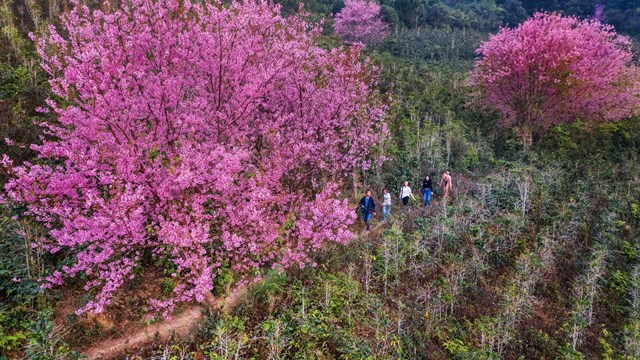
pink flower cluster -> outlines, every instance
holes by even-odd
[[[544,128],[554,124],[581,119],[587,121],[614,121],[635,114],[640,103],[640,78],[638,69],[632,62],[631,44],[629,38],[616,34],[612,27],[595,20],[583,20],[573,17],[567,17],[552,13],[538,13],[514,29],[505,28],[493,36],[478,49],[478,54],[483,57],[477,62],[472,74],[472,81],[477,87],[481,104],[502,114],[503,124],[532,128]]]
[[[381,43],[388,35],[388,30],[389,26],[383,21],[380,12],[381,6],[372,0],[346,0],[344,8],[335,16],[334,29],[335,33],[343,40],[349,42],[360,42],[367,45],[375,45]]]
[[[39,164],[7,165],[15,178],[5,186],[9,199],[28,205],[28,213],[51,228],[48,250],[69,249],[76,254],[74,263],[49,277],[49,285],[62,284],[65,278],[83,276],[86,290],[96,291],[96,298],[78,311],[102,311],[110,302],[113,295],[133,275],[145,252],[176,264],[174,297],[150,302],[155,308],[170,310],[175,302],[210,300],[214,279],[226,265],[241,277],[268,267],[279,268],[310,263],[309,255],[327,241],[346,242],[353,236],[347,229],[356,216],[339,194],[337,182],[362,165],[370,147],[386,132],[383,120],[385,108],[373,87],[378,70],[360,59],[360,48],[324,50],[314,43],[320,30],[298,16],[280,17],[278,7],[265,0],[249,0],[230,3],[180,0],[130,0],[112,12],[91,11],[76,0],[74,10],[63,16],[64,38],[53,26],[48,37],[35,39],[54,93],[63,100],[47,102],[59,121],[47,126],[48,136],[41,146],[33,146],[41,160]]]

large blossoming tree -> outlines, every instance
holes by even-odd
[[[477,52],[482,57],[477,61],[471,78],[477,90],[476,96],[480,104],[502,114],[502,125],[517,127],[526,148],[531,144],[532,132],[542,130],[554,124],[580,119],[584,121],[614,121],[630,116],[637,111],[640,98],[639,76],[637,67],[633,65],[630,39],[616,34],[613,28],[596,20],[581,20],[574,17],[566,17],[556,14],[537,13],[531,18],[515,28],[505,28],[481,45]]]
[[[47,102],[58,122],[48,125],[48,135],[41,145],[33,146],[42,161],[15,166],[5,157],[3,162],[15,176],[5,187],[8,198],[27,207],[27,212],[50,228],[50,236],[44,245],[53,253],[64,249],[75,254],[74,262],[47,277],[47,285],[62,284],[69,276],[83,279],[85,289],[98,295],[79,311],[101,312],[117,290],[135,276],[134,269],[148,255],[175,263],[175,291],[170,298],[151,299],[151,304],[167,313],[178,302],[200,301],[215,306],[212,290],[215,277],[225,268],[245,279],[265,268],[283,268],[310,263],[310,255],[328,241],[344,243],[353,236],[347,229],[356,216],[337,190],[340,180],[357,167],[364,167],[368,152],[384,132],[384,107],[372,87],[376,77],[376,69],[360,59],[360,48],[325,50],[314,44],[320,30],[298,16],[280,17],[279,8],[264,0],[234,1],[229,6],[218,1],[192,2],[188,0],[129,0],[114,8],[92,11],[76,1],[74,10],[63,16],[63,32],[51,27],[49,36],[35,39],[53,90],[60,100]]]
[[[381,15],[381,6],[372,0],[346,0],[344,8],[340,12],[336,14],[334,24],[334,32],[343,40],[349,42],[360,42],[366,45],[373,45],[378,44],[384,40],[388,35],[389,25],[384,22]]]

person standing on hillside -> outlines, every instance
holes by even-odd
[[[359,207],[363,216],[363,220],[366,225],[366,230],[369,231],[370,229],[370,221],[373,215],[375,215],[375,206],[376,208],[375,202],[371,196],[371,191],[367,190],[364,197],[360,200]]]
[[[452,179],[451,175],[449,170],[446,170],[443,174],[439,185],[440,187],[443,191],[443,197],[445,198],[448,196],[449,192],[453,190]]]
[[[387,222],[386,221],[387,217],[391,217],[391,196],[388,190],[389,189],[384,189],[383,204],[383,221]]]
[[[423,202],[423,206],[430,206],[431,202],[432,192],[432,180],[431,180],[429,175],[427,175],[424,180],[422,186]]]
[[[412,192],[410,187],[408,181],[404,181],[404,185],[401,189],[400,193],[400,197],[402,200],[404,207],[407,208],[410,197],[412,197]]]

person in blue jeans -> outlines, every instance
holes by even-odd
[[[427,175],[424,180],[422,186],[423,202],[423,206],[430,206],[431,202],[432,192],[433,192],[432,187],[432,182],[429,175]]]
[[[376,210],[375,202],[371,196],[371,191],[366,191],[365,196],[360,200],[359,207],[363,216],[363,220],[366,225],[366,230],[369,231],[370,229],[370,221],[374,214],[375,216],[375,208]]]
[[[386,223],[387,217],[391,217],[391,196],[388,190],[389,189],[384,189],[384,195],[383,200],[384,198],[383,207],[383,221],[385,221]]]

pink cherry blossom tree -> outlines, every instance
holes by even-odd
[[[557,14],[539,13],[515,28],[504,28],[494,35],[477,50],[480,57],[472,73],[472,82],[477,88],[476,96],[479,104],[492,110],[496,110],[502,115],[501,124],[505,126],[515,126],[521,135],[526,149],[531,144],[533,131],[543,130],[551,125],[580,119],[586,121],[615,121],[633,114],[638,110],[640,91],[638,69],[633,65],[630,39],[615,33],[613,28],[596,20],[580,20],[574,17],[566,17]]]
[[[335,16],[334,29],[335,33],[344,41],[349,42],[360,42],[367,45],[373,45],[381,43],[388,34],[388,25],[382,19],[380,11],[381,6],[372,0],[346,0],[344,8]]]
[[[27,206],[28,213],[49,227],[50,235],[45,246],[52,254],[64,249],[75,254],[74,263],[47,277],[46,286],[61,284],[69,277],[83,277],[85,290],[94,292],[97,296],[77,312],[102,312],[116,291],[136,275],[133,270],[148,255],[175,263],[174,279],[177,285],[171,298],[150,299],[150,304],[167,315],[177,302],[203,302],[215,307],[212,291],[215,277],[228,268],[242,282],[266,268],[282,269],[311,263],[310,255],[328,241],[345,243],[353,236],[348,228],[356,216],[338,190],[340,181],[357,167],[367,167],[369,151],[386,132],[383,120],[385,107],[372,87],[378,70],[360,59],[360,47],[324,50],[314,43],[321,30],[299,16],[281,17],[278,7],[265,0],[236,1],[227,6],[222,1],[156,0],[129,0],[117,8],[91,11],[76,0],[74,10],[63,16],[63,32],[51,27],[49,36],[35,39],[53,90],[60,100],[47,102],[58,122],[47,125],[48,137],[35,147],[41,161],[14,166],[5,155],[3,162],[15,178],[6,185],[7,199]]]

